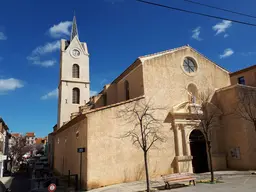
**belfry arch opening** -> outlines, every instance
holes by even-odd
[[[193,156],[192,162],[193,172],[196,173],[200,173],[207,172],[209,171],[208,164],[208,158],[206,144],[205,138],[203,134],[200,130],[196,129],[194,129],[190,134],[189,138],[190,144],[191,155]]]

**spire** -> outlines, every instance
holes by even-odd
[[[77,35],[78,38],[78,33],[76,19],[75,14],[74,14],[72,26],[71,35],[70,40],[71,42],[76,35]]]

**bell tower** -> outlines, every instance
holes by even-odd
[[[57,129],[58,129],[70,120],[71,113],[79,111],[79,106],[85,105],[89,100],[90,91],[89,70],[89,55],[86,43],[79,40],[77,25],[76,21],[76,17],[74,16],[73,20],[71,33],[70,40],[61,40],[60,53],[60,76],[58,88],[59,97],[58,100],[58,118]]]

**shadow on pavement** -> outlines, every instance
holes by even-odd
[[[11,184],[9,188],[10,188],[12,192],[29,192],[30,190],[30,181],[28,175],[29,174],[25,171],[20,171],[12,175],[13,178]]]

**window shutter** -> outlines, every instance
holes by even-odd
[[[79,78],[79,65],[78,64],[74,64],[72,68],[72,77],[75,78]]]
[[[80,90],[78,88],[74,88],[73,91],[72,100],[74,105],[75,104],[79,104],[80,102]]]

